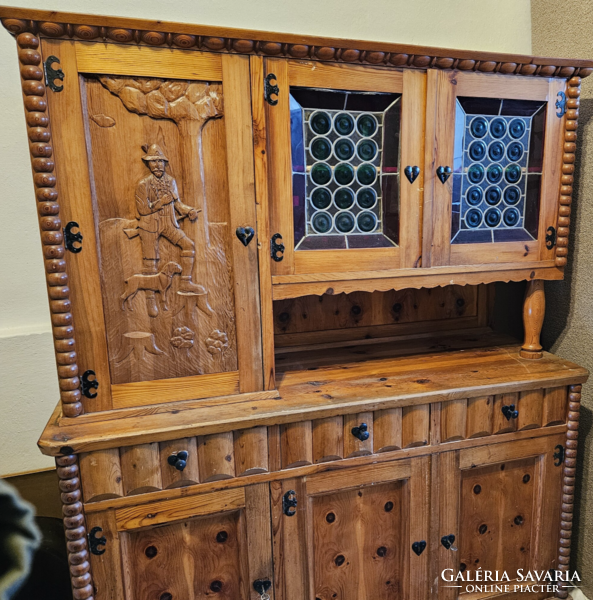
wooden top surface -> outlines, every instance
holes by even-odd
[[[569,77],[574,76],[587,77],[593,70],[593,60],[539,57],[516,54],[461,50],[371,41],[350,40],[306,35],[279,33],[183,23],[179,23],[10,7],[0,7],[0,16],[5,27],[14,34],[29,31],[45,37],[105,41],[186,48],[290,58],[374,64],[399,67],[460,69],[511,74]]]
[[[288,367],[301,369],[278,373],[278,394],[267,392],[196,401],[183,402],[90,414],[71,419],[61,419],[57,408],[39,442],[43,454],[57,455],[216,433],[262,425],[279,424],[387,408],[582,383],[588,379],[588,370],[546,352],[540,360],[522,359],[519,355],[520,347],[495,334],[464,333],[404,340],[346,348],[328,348],[318,351],[287,353],[285,363]]]

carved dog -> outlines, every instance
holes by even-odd
[[[181,266],[174,262],[167,262],[162,271],[156,274],[134,274],[125,281],[125,292],[121,295],[122,303],[122,309],[124,309],[127,301],[131,311],[132,309],[131,302],[140,290],[159,292],[162,296],[164,309],[168,311],[167,300],[168,292],[171,286],[174,275],[182,272]]]

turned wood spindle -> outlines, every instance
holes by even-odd
[[[520,352],[521,357],[531,359],[539,359],[543,357],[542,347],[540,343],[540,336],[544,318],[545,310],[545,303],[544,284],[542,280],[531,280],[527,284],[523,310],[523,318],[525,334],[524,343]]]

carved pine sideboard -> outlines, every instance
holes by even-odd
[[[56,457],[75,600],[184,600],[202,598],[313,600],[504,598],[515,593],[472,593],[444,585],[440,572],[535,570],[563,574],[569,566],[580,396],[587,370],[543,351],[539,340],[544,316],[544,280],[562,280],[567,255],[581,78],[593,73],[593,62],[382,44],[0,7],[3,25],[16,39],[59,378],[60,402],[39,442],[42,452]],[[495,282],[526,281],[523,345],[491,329]],[[526,596],[540,599],[555,595],[545,589]],[[561,582],[554,594],[565,599],[569,590]]]

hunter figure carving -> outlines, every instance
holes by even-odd
[[[158,272],[160,238],[163,237],[180,248],[181,281],[177,293],[188,295],[202,296],[197,306],[209,315],[211,311],[207,301],[207,290],[202,286],[192,282],[192,274],[195,258],[195,244],[180,227],[178,221],[186,217],[191,221],[196,221],[201,210],[183,204],[180,199],[175,178],[166,173],[167,158],[158,144],[142,147],[146,154],[141,158],[151,173],[138,182],[135,195],[137,215],[137,224],[135,228],[124,230],[129,238],[140,236],[143,261],[143,276],[152,277]],[[153,318],[158,316],[158,307],[154,290],[146,285],[145,291],[148,314]]]

